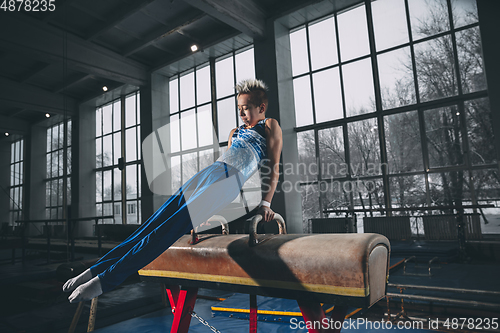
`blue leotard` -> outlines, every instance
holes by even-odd
[[[199,172],[190,179],[146,221],[131,235],[123,242],[105,255],[91,268],[92,276],[99,276],[102,291],[106,292],[113,289],[121,283],[129,276],[148,264],[162,253],[179,238],[224,208],[238,196],[243,185],[260,166],[267,155],[265,128],[266,118],[253,127],[246,130],[243,125],[236,129],[232,137],[232,143],[230,147],[216,162]]]

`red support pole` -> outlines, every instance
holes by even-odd
[[[186,333],[188,332],[191,319],[190,311],[194,310],[198,288],[186,288],[180,289],[179,286],[168,286],[167,291],[168,297],[174,314],[174,318],[171,330],[171,333]]]
[[[304,321],[309,333],[340,333],[345,316],[348,308],[344,306],[337,306],[332,310],[332,314],[330,319],[327,318],[322,308],[320,303],[309,301],[301,301],[297,300],[298,304],[302,313]]]
[[[255,294],[250,294],[250,306],[249,325],[249,332],[252,333],[257,333],[257,298]]]

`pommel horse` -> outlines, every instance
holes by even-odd
[[[274,235],[256,233],[258,223],[262,220],[262,215],[256,215],[251,221],[249,235],[184,235],[159,257],[138,272],[142,280],[159,282],[165,284],[174,316],[171,333],[188,333],[191,318],[190,313],[194,309],[198,288],[216,289],[255,295],[250,297],[250,333],[256,332],[257,324],[257,314],[256,295],[297,300],[305,322],[322,322],[326,317],[320,302],[336,305],[329,320],[343,322],[348,306],[363,308],[369,307],[385,296],[390,252],[390,244],[387,238],[378,234],[287,234],[283,218],[278,214],[274,214],[279,226],[280,234]],[[327,332],[324,330],[313,328],[308,332]],[[330,326],[328,332],[341,332]]]

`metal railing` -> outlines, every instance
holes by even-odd
[[[102,248],[101,231],[99,227],[99,220],[109,219],[113,219],[115,217],[112,215],[108,215],[104,216],[86,217],[81,218],[61,219],[57,219],[23,220],[17,220],[16,222],[24,224],[22,229],[22,262],[25,263],[26,233],[26,229],[25,225],[29,223],[44,223],[47,231],[47,263],[50,263],[50,247],[51,235],[50,228],[47,227],[51,224],[63,222],[67,222],[67,239],[69,240],[70,244],[71,261],[74,261],[75,256],[74,254],[75,242],[74,227],[74,223],[82,221],[95,221],[95,227],[97,235],[98,247],[98,255],[102,257]]]

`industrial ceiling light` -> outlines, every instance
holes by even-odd
[[[46,113],[45,116],[46,118],[50,118],[52,116],[48,113]]]
[[[5,132],[5,136],[8,137],[10,134],[7,132]]]
[[[198,46],[195,44],[194,43],[191,47],[192,52],[196,52],[198,50]]]
[[[108,90],[107,86],[103,86],[102,90],[103,88],[103,91],[107,92],[105,91],[109,91]]]

